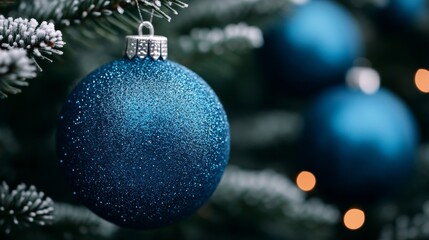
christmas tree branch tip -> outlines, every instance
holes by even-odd
[[[44,60],[53,61],[46,56],[55,54],[60,55],[64,54],[60,49],[66,44],[62,39],[62,32],[55,29],[54,24],[44,21],[40,24],[35,19],[11,18],[7,18],[0,14],[0,98],[5,98],[9,94],[16,94],[22,92],[18,87],[28,86],[26,79],[36,78],[36,68],[40,68],[35,59],[36,57]]]
[[[15,19],[10,17],[6,18],[2,15],[0,15],[0,41],[2,49],[8,49],[21,48],[27,50],[31,57],[35,56],[44,59],[51,60],[44,55],[56,54],[61,55],[64,53],[58,49],[63,47],[65,43],[62,39],[62,32],[55,29],[55,24],[44,21],[40,24],[34,19],[27,19],[19,18]]]
[[[184,27],[186,28],[192,26],[196,23],[209,21],[219,24],[228,23],[238,21],[246,21],[249,19],[260,18],[273,15],[277,13],[282,12],[286,9],[296,6],[301,0],[200,0],[192,2],[192,11],[188,12],[176,21],[177,26]]]
[[[9,50],[0,50],[0,98],[6,98],[10,94],[17,94],[22,91],[17,87],[29,86],[28,85],[27,79],[35,78],[37,69],[32,60],[27,56],[27,52],[23,49],[11,49]]]
[[[27,187],[25,184],[20,184],[12,191],[4,181],[0,186],[0,226],[6,233],[10,233],[13,227],[46,226],[44,225],[50,224],[53,219],[53,211],[54,213],[53,201],[42,192],[38,192],[34,186]]]
[[[250,26],[244,23],[237,24],[230,24],[222,29],[218,28],[210,29],[193,29],[189,36],[183,36],[179,39],[179,43],[182,50],[187,53],[197,52],[204,53],[213,52],[217,54],[222,54],[227,52],[244,50],[257,48],[263,46],[263,37],[262,32],[258,27]]]
[[[98,236],[108,238],[115,234],[119,227],[113,224],[102,219],[96,215],[86,208],[70,205],[66,203],[55,203],[55,218],[51,227],[70,228],[76,230],[75,234],[89,236],[87,235]]]
[[[313,199],[307,200],[305,194],[301,191],[286,177],[281,174],[269,169],[261,171],[253,171],[243,170],[235,166],[231,166],[226,170],[223,178],[217,190],[211,200],[215,203],[232,206],[231,205],[244,199],[244,203],[262,210],[268,211],[274,209],[277,214],[279,209],[284,216],[294,220],[309,220],[328,225],[337,224],[339,217],[339,212],[335,207],[325,204],[317,199]]]
[[[68,26],[72,24],[79,24],[85,20],[93,18],[108,17],[115,13],[123,14],[126,9],[136,9],[136,0],[79,0],[67,1],[35,0],[29,1],[22,1],[19,6],[18,10],[18,14],[36,18],[48,20]],[[170,22],[171,18],[168,14],[169,11],[177,16],[178,12],[175,7],[182,8],[188,7],[188,4],[178,0],[137,0],[143,9],[143,10],[149,13],[153,12],[155,16],[163,18]]]
[[[172,6],[174,5],[180,8],[187,8],[188,4],[178,0],[157,0],[153,1],[143,0],[139,0],[142,2],[143,6],[145,6],[154,10],[154,13],[158,14],[158,16],[161,16],[168,20],[166,21],[171,21],[171,17],[166,14],[162,9],[162,7],[166,8],[167,9],[171,12],[176,15],[178,15],[178,13]]]

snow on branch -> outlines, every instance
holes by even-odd
[[[383,217],[386,223],[383,227],[378,240],[406,240],[429,239],[429,200],[422,202],[421,209],[412,215],[398,212],[399,207],[393,204],[389,205],[382,211],[378,214],[379,216],[388,215]],[[418,154],[418,161],[419,166],[417,167],[418,171],[417,175],[425,179],[427,178],[427,174],[429,170],[429,143],[423,143],[420,147]],[[413,186],[413,188],[420,189],[426,185],[420,185]],[[423,194],[422,199],[427,198],[427,194]],[[421,182],[427,184],[427,180]]]
[[[35,59],[35,57],[48,60],[53,61],[46,56],[55,54],[62,55],[63,53],[60,49],[66,44],[62,39],[62,32],[55,29],[55,24],[43,21],[40,25],[36,19],[12,18],[6,18],[0,14],[0,98],[5,98],[9,94],[16,94],[22,91],[17,87],[28,86],[26,79],[30,79],[36,77],[36,67],[40,68]]]
[[[427,239],[429,236],[429,202],[426,202],[423,206],[423,212],[410,217],[411,216],[401,215],[395,219],[394,223],[386,225],[383,228],[379,240],[408,240]]]
[[[174,5],[180,8],[187,8],[188,4],[178,0],[157,0],[153,1],[149,0],[140,0],[143,5],[143,7],[146,7],[146,9],[154,10],[155,13],[165,18],[169,21],[171,20],[171,17],[166,14],[162,9],[164,8],[169,10],[170,11],[177,16],[178,12],[174,9]]]
[[[20,18],[14,19],[10,17],[6,18],[2,15],[0,15],[0,38],[1,48],[6,49],[21,48],[27,50],[31,56],[35,56],[44,59],[51,60],[44,55],[56,54],[60,55],[64,53],[58,49],[63,47],[65,43],[62,39],[62,35],[61,31],[55,29],[54,24],[44,21],[39,25],[38,21],[34,19],[29,19],[31,20]]]
[[[0,50],[0,98],[6,98],[8,94],[16,94],[22,92],[18,87],[28,86],[28,82],[26,80],[36,77],[36,68],[33,61],[27,57],[27,52],[23,49],[13,49],[9,50]]]
[[[233,146],[241,148],[263,148],[281,142],[293,142],[297,140],[300,134],[302,127],[302,120],[300,115],[295,113],[284,111],[268,111],[270,112],[260,113],[250,116],[241,118],[231,122],[231,135],[233,136],[232,141]]]
[[[50,198],[45,196],[43,192],[38,192],[34,186],[27,187],[24,183],[19,185],[12,191],[4,181],[0,187],[0,227],[3,228],[6,233],[10,233],[13,227],[40,226],[44,226],[52,222],[54,209],[53,206],[53,202]]]
[[[90,18],[97,18],[109,16],[115,13],[123,14],[128,6],[129,7],[136,9],[135,0],[27,0],[20,3],[18,13],[27,16],[45,20],[49,20],[66,25],[75,24],[79,24],[84,20]],[[179,0],[138,0],[145,11],[150,12],[153,10],[156,16],[165,18],[168,22],[172,19],[168,14],[170,12],[177,15],[178,13],[176,8],[185,8],[189,5]]]
[[[203,21],[215,21],[216,23],[221,22],[232,22],[239,19],[242,20],[249,18],[257,18],[281,11],[290,7],[307,2],[309,0],[196,0],[192,2],[192,10],[175,21],[176,24],[182,27],[190,27]]]
[[[111,236],[119,229],[117,226],[110,223],[104,220],[97,216],[89,210],[87,208],[74,206],[64,203],[56,203],[55,206],[55,210],[54,221],[52,225],[56,227],[61,226],[70,229],[74,229],[78,232],[74,233],[87,236],[90,235],[101,236],[107,238]]]
[[[190,35],[183,36],[179,38],[179,45],[182,51],[188,54],[191,53],[205,53],[212,52],[216,54],[221,54],[227,52],[232,52],[260,47],[263,43],[263,37],[262,32],[259,28],[248,25],[244,23],[240,23],[238,24],[231,24],[222,29],[218,28],[210,29],[205,28],[201,29],[196,28],[191,31]]]
[[[237,167],[229,167],[226,171],[224,176],[217,190],[211,200],[216,203],[220,203],[224,206],[232,206],[236,203],[244,201],[247,205],[267,210],[280,209],[282,214],[286,217],[296,220],[308,220],[329,225],[338,223],[339,217],[339,211],[332,206],[326,205],[317,199],[313,199],[307,200],[305,194],[301,191],[286,177],[272,170],[254,171],[249,171],[243,170]]]

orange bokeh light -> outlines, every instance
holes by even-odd
[[[359,229],[364,225],[365,221],[365,214],[362,210],[358,209],[349,209],[345,214],[343,220],[346,227],[351,230],[355,230]]]
[[[415,83],[420,92],[429,93],[429,71],[425,69],[420,69],[416,72],[415,79]]]
[[[316,185],[316,179],[314,175],[310,172],[306,171],[300,172],[296,179],[297,186],[303,191],[307,191],[306,192],[313,190]]]

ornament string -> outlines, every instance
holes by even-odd
[[[141,22],[142,24],[144,21],[143,16],[142,15],[140,6],[139,1],[140,0],[135,0],[138,12]]]
[[[150,23],[152,23],[154,14],[154,9],[152,9],[150,19]]]
[[[139,2],[139,0],[135,0],[138,12],[141,22],[138,28],[138,34],[141,36],[143,36],[143,27],[145,27],[149,29],[149,36],[154,36],[154,28],[152,24],[154,14],[154,10],[152,8],[150,19],[150,21],[144,21],[141,8]]]

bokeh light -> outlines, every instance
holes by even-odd
[[[420,69],[416,72],[415,77],[415,83],[417,87],[419,90],[420,91],[424,93],[429,93],[429,71],[425,69]]]
[[[351,230],[355,230],[359,229],[364,225],[365,221],[365,214],[362,210],[353,208],[347,211],[344,216],[343,220],[346,227]]]
[[[368,94],[372,94],[378,91],[380,87],[380,77],[379,73],[375,70],[371,68],[367,67],[353,67],[348,71],[347,75],[346,80],[349,86],[355,88],[359,89],[365,93]]]
[[[314,189],[316,185],[316,179],[314,175],[310,172],[306,171],[301,171],[303,172],[299,173],[296,179],[297,186],[303,191],[307,191],[306,192],[310,191]]]

